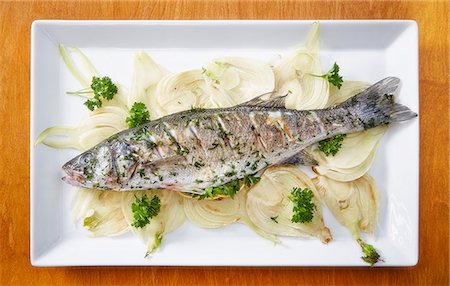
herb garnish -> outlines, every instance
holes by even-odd
[[[118,90],[117,86],[112,82],[111,78],[105,76],[101,78],[94,76],[91,83],[90,88],[86,88],[78,91],[72,92],[65,92],[68,94],[74,94],[85,97],[83,94],[91,94],[95,95],[91,98],[87,97],[88,99],[84,104],[89,110],[93,111],[96,107],[99,108],[102,106],[102,98],[109,101],[109,100],[113,99],[114,95],[117,94]]]
[[[318,146],[319,150],[321,150],[327,156],[331,155],[330,154],[334,156],[339,151],[342,146],[343,141],[346,136],[346,134],[340,134],[333,137],[319,141]]]
[[[250,187],[258,183],[259,182],[261,178],[259,177],[257,177],[253,175],[248,175],[244,177],[243,182],[245,186]]]
[[[313,213],[316,209],[316,205],[312,201],[313,195],[312,191],[307,188],[303,189],[294,187],[291,192],[289,198],[293,203],[293,215],[291,221],[295,223],[307,223],[312,221],[313,217]]]
[[[136,200],[131,206],[133,214],[133,221],[132,226],[138,228],[142,228],[149,223],[150,223],[150,219],[158,215],[160,211],[160,199],[156,194],[150,201],[147,196],[148,195],[143,195],[140,199],[135,195]]]
[[[144,103],[140,102],[135,102],[129,112],[130,116],[126,118],[126,122],[129,128],[132,128],[140,125],[150,121],[150,115],[148,110]]]
[[[342,75],[341,77],[339,74],[339,69],[340,69],[336,62],[333,66],[326,74],[320,75],[309,74],[312,76],[319,77],[320,77],[325,79],[333,85],[337,87],[339,89],[341,88],[343,81]]]
[[[207,198],[214,198],[218,196],[224,196],[234,198],[235,194],[239,191],[240,187],[240,181],[238,180],[234,180],[225,184],[213,187],[209,187],[205,189],[205,193],[200,195],[194,194],[193,197],[197,197],[200,200]]]

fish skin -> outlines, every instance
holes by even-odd
[[[268,166],[288,161],[307,147],[321,140],[340,134],[352,133],[395,121],[404,121],[417,115],[406,107],[395,103],[391,95],[396,89],[399,83],[398,78],[390,77],[379,82],[341,104],[337,106],[320,110],[291,110],[279,105],[283,102],[279,98],[266,102],[256,99],[244,104],[229,108],[185,111],[167,116],[116,134],[66,163],[63,168],[67,175],[63,180],[72,185],[98,189],[111,189],[120,191],[150,189],[165,189],[202,194],[207,187],[221,185],[257,172]]]

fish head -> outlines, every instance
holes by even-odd
[[[104,189],[109,189],[114,188],[117,183],[117,177],[114,171],[114,162],[112,149],[108,146],[98,146],[79,155],[69,161],[62,166],[63,171],[67,174],[62,179],[66,182],[75,186],[87,188]]]

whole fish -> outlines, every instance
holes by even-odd
[[[418,115],[405,106],[395,103],[392,95],[399,85],[400,79],[389,76],[337,106],[319,110],[293,110],[284,108],[284,96],[265,101],[258,97],[248,102],[230,108],[208,109],[194,109],[173,114],[116,134],[69,161],[62,168],[68,175],[62,179],[73,185],[98,189],[109,189],[121,191],[149,189],[165,189],[202,194],[207,187],[221,185],[257,172],[270,165],[291,162],[310,164],[315,163],[303,150],[308,146],[324,139],[337,135],[357,132],[392,122],[408,120]]]

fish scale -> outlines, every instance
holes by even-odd
[[[417,115],[406,107],[394,102],[391,95],[399,84],[398,78],[390,77],[379,82],[341,104],[327,109],[317,110],[292,110],[284,108],[284,98],[280,97],[265,101],[258,98],[234,107],[203,110],[195,109],[166,116],[134,128],[123,131],[100,143],[96,146],[66,163],[63,168],[67,175],[64,180],[73,185],[99,189],[109,189],[121,191],[151,189],[165,189],[203,194],[205,188],[216,186],[256,173],[268,166],[285,162],[305,163],[313,161],[303,149],[319,141],[336,135],[356,132],[395,121],[401,121],[409,119]]]

